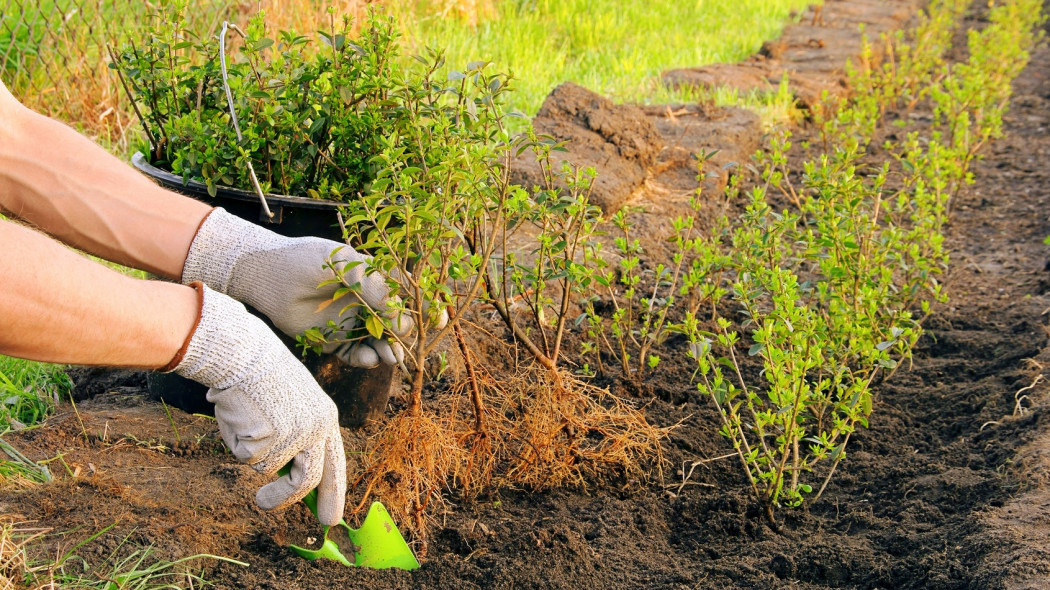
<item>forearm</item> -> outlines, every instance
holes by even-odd
[[[172,279],[179,279],[188,249],[199,224],[211,209],[208,205],[164,190],[71,128],[22,107],[0,86],[0,210],[25,220],[69,245],[106,259]]]
[[[0,221],[0,354],[35,360],[78,364],[158,368],[167,364],[186,340],[196,322],[198,311],[197,295],[191,287],[158,281],[141,281],[122,275],[73,252],[41,233],[8,221]]]

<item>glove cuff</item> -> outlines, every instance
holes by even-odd
[[[218,207],[212,210],[203,220],[189,248],[182,273],[181,282],[186,285],[198,280],[212,289],[224,294],[229,294],[235,266],[242,254],[253,251],[263,244],[272,243],[278,236],[271,231],[237,217]]]
[[[180,348],[168,364],[158,370],[159,372],[166,373],[174,371],[182,361],[193,337],[201,321],[204,301],[204,284],[196,280],[188,285],[194,289],[197,295],[198,308],[195,321],[184,342]]]
[[[197,282],[201,303],[199,318],[194,330],[181,351],[172,361],[175,365],[172,371],[211,388],[226,389],[242,381],[248,373],[268,364],[265,359],[273,346],[279,347],[284,354],[288,352],[262,321],[248,313],[242,304]]]

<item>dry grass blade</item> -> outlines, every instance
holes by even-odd
[[[1023,404],[1024,400],[1031,400],[1027,394],[1021,395],[1025,392],[1033,389],[1044,380],[1043,374],[1037,374],[1031,384],[1018,390],[1014,395],[1015,401],[1013,416],[1023,416],[1029,410]]]
[[[33,574],[34,570],[28,563],[26,548],[31,542],[45,533],[45,529],[31,529],[25,528],[10,515],[0,515],[0,590],[12,590],[26,587],[26,580]]]

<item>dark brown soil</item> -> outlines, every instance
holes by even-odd
[[[217,588],[306,588],[329,587],[414,588],[1036,588],[1050,586],[1050,386],[1039,378],[1049,366],[1050,254],[1042,241],[1050,232],[1050,50],[1042,46],[1017,84],[1004,138],[993,144],[976,168],[976,184],[958,198],[948,237],[953,259],[947,281],[951,301],[931,319],[910,371],[901,371],[881,387],[869,429],[854,435],[849,456],[822,499],[800,510],[781,510],[778,530],[765,525],[725,441],[719,436],[714,409],[694,392],[685,364],[641,384],[612,383],[614,392],[648,403],[648,417],[661,426],[683,421],[669,439],[666,481],[544,492],[508,491],[456,508],[435,528],[425,566],[414,572],[362,570],[294,558],[284,545],[317,532],[314,522],[302,506],[275,515],[254,508],[253,492],[262,480],[226,453],[211,419],[166,409],[146,399],[140,374],[84,372],[78,375],[78,413],[68,406],[40,428],[4,437],[34,459],[63,457],[48,464],[59,477],[50,485],[0,491],[0,513],[16,514],[57,532],[47,540],[52,555],[115,522],[114,527],[78,552],[98,560],[127,535],[171,558],[209,551],[250,561],[250,568],[202,563]],[[653,245],[660,239],[658,226],[686,202],[696,182],[675,161],[686,163],[708,140],[667,140],[631,204],[643,206]],[[693,124],[703,134],[708,120],[721,121],[744,158],[757,138],[740,130],[755,126],[746,114],[673,106],[642,110],[665,139]],[[353,474],[365,438],[375,427],[344,431]],[[983,2],[967,24],[980,27]],[[923,109],[895,115],[923,120]]]

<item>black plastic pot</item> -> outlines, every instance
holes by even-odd
[[[182,177],[152,166],[140,151],[132,156],[131,164],[136,168],[168,189],[223,208],[240,218],[263,225],[282,235],[290,237],[316,236],[339,241],[343,240],[337,217],[338,203],[307,198],[281,195],[266,195],[268,206],[274,215],[272,219],[267,217],[256,193],[228,187],[218,187],[216,197],[209,196],[206,185],[193,181],[184,184]]]
[[[317,236],[342,242],[342,237],[337,218],[337,203],[282,195],[267,195],[267,203],[274,217],[266,217],[257,194],[237,189],[219,186],[215,197],[209,196],[206,185],[191,181],[184,184],[181,177],[152,166],[143,154],[137,152],[132,158],[133,166],[165,188],[223,208],[234,215],[259,224],[287,237]],[[303,362],[338,407],[341,425],[347,427],[361,427],[367,420],[379,418],[385,411],[395,371],[393,367],[381,366],[375,369],[362,369],[351,367],[334,355],[309,355]],[[174,374],[151,373],[148,377],[149,390],[153,397],[191,413],[213,413],[213,407],[206,399],[206,388],[195,382]],[[294,341],[275,329],[289,348],[298,353]],[[272,328],[266,316],[252,310]]]

